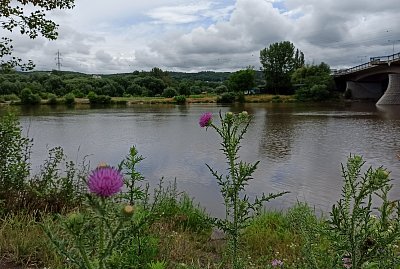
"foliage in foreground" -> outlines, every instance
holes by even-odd
[[[288,192],[282,192],[275,194],[270,193],[269,195],[262,194],[262,197],[258,197],[252,202],[245,193],[245,189],[252,178],[252,175],[257,168],[258,162],[252,164],[239,160],[238,154],[240,147],[240,143],[244,136],[250,123],[250,118],[245,110],[239,114],[234,114],[230,112],[226,113],[224,117],[220,113],[220,118],[221,126],[218,126],[213,123],[211,113],[206,113],[201,116],[199,123],[201,127],[210,127],[214,129],[222,139],[221,146],[228,165],[228,175],[224,176],[206,165],[216,179],[223,197],[225,208],[225,219],[216,219],[216,226],[221,229],[228,235],[230,262],[233,268],[237,269],[242,267],[239,257],[239,240],[241,231],[247,227],[254,214],[259,214],[264,204],[264,203],[281,196]]]
[[[85,168],[81,171],[67,161],[64,174],[58,168],[65,156],[60,148],[50,150],[48,158],[37,175],[30,176],[29,152],[31,141],[23,136],[18,122],[12,115],[2,117],[0,122],[1,170],[1,184],[5,191],[1,193],[2,207],[0,218],[0,251],[2,260],[11,260],[30,267],[71,268],[186,268],[243,268],[254,269],[277,268],[314,268],[399,269],[400,265],[398,245],[400,238],[400,202],[390,200],[391,180],[387,171],[383,167],[363,169],[364,161],[360,156],[350,156],[342,169],[344,183],[341,198],[333,207],[329,217],[318,218],[313,210],[305,204],[300,203],[284,212],[264,212],[256,216],[250,214],[254,209],[256,214],[264,197],[251,204],[245,195],[240,195],[257,165],[241,162],[237,154],[241,140],[246,131],[249,118],[247,112],[236,115],[230,113],[220,117],[221,127],[214,125],[210,114],[205,115],[200,122],[201,126],[214,128],[222,138],[222,147],[227,158],[229,175],[224,177],[209,168],[217,178],[226,205],[227,218],[216,221],[217,226],[226,232],[228,239],[210,239],[212,224],[209,217],[186,195],[178,192],[176,183],[165,187],[161,182],[152,195],[137,167],[143,159],[134,146],[117,169],[106,168],[103,164],[94,170],[88,179]],[[105,170],[112,171],[112,178],[102,178]],[[126,192],[119,192],[123,182],[126,186]],[[86,193],[87,185],[91,193]]]

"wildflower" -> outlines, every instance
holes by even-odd
[[[279,267],[283,266],[283,262],[281,260],[275,259],[271,262],[271,265],[274,267],[278,267],[279,265]]]
[[[119,171],[112,167],[102,167],[104,166],[94,169],[88,179],[88,185],[90,192],[94,193],[99,196],[104,197],[108,197],[113,195],[120,191],[123,185],[123,176]]]
[[[199,122],[200,127],[206,127],[210,126],[210,125],[212,121],[212,113],[208,112],[205,113],[200,117]]]

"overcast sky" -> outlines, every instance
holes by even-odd
[[[17,35],[13,36],[16,55],[28,59],[32,59],[36,64],[36,70],[47,70],[56,69],[56,52],[61,52],[62,64],[61,69],[89,73],[112,73],[131,72],[135,70],[149,70],[153,67],[158,67],[164,70],[189,72],[206,71],[234,71],[245,68],[250,65],[260,69],[259,51],[272,43],[287,40],[293,42],[296,47],[304,52],[306,63],[315,63],[326,62],[333,68],[341,68],[356,65],[366,61],[371,57],[392,54],[394,45],[395,53],[400,52],[400,0],[227,0],[105,0],[75,0],[75,9],[50,12],[49,17],[59,24],[59,38],[55,41],[49,41],[43,38],[32,40]]]

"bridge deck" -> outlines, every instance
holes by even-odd
[[[336,77],[344,76],[353,73],[361,71],[367,69],[373,68],[377,66],[384,65],[389,65],[389,66],[393,64],[400,65],[400,52],[398,53],[386,56],[371,57],[369,62],[346,69],[337,70],[332,73]]]

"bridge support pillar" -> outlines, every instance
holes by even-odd
[[[377,105],[400,105],[400,74],[389,74],[389,83],[387,88],[386,91],[382,97],[378,100]]]

